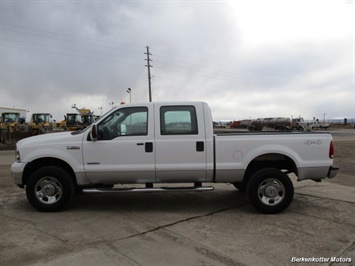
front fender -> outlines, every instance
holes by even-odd
[[[48,147],[28,148],[28,150],[22,151],[22,154],[26,154],[21,158],[21,162],[28,163],[32,162],[39,159],[52,158],[58,159],[63,161],[71,167],[75,173],[83,173],[84,169],[82,161],[82,149],[81,145],[55,145]],[[77,147],[74,150],[73,147]]]

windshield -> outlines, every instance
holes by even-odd
[[[33,122],[38,123],[50,122],[50,114],[33,114]]]
[[[7,113],[3,114],[3,120],[5,123],[18,122],[19,122],[19,114],[17,113]]]

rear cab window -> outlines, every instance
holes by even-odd
[[[160,135],[198,135],[198,127],[197,120],[196,111],[194,106],[162,106],[160,109]]]

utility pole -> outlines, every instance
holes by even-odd
[[[148,67],[148,78],[149,94],[149,102],[152,102],[151,85],[151,80],[150,67],[154,67],[150,65],[150,61],[153,61],[148,57],[152,54],[149,53],[149,48],[148,46],[146,47],[147,51],[145,54],[147,55],[147,59],[144,59],[147,61],[147,65],[144,66]]]

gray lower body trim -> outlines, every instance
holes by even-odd
[[[22,172],[12,172],[12,177],[14,181],[14,184],[19,185],[23,185],[22,178]]]
[[[77,185],[79,186],[88,185],[92,184],[84,172],[80,172],[78,173],[79,172],[75,173],[76,177]]]
[[[329,167],[328,178],[332,178],[336,176],[340,168],[336,166],[331,166]]]
[[[328,166],[323,166],[321,167],[312,167],[302,168],[298,168],[298,181],[307,180],[307,179],[316,180],[324,179],[328,177],[329,177],[330,167]],[[332,173],[332,177],[333,177],[337,174],[333,172]]]

